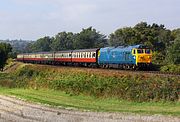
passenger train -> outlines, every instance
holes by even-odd
[[[64,51],[44,52],[31,53],[19,54],[17,56],[17,61],[20,61],[26,63],[48,64],[57,65],[70,65],[77,66],[98,67],[109,68],[130,69],[139,69],[144,68],[146,69],[151,67],[152,61],[152,50],[143,45],[136,45],[132,46],[128,46],[110,47],[101,48],[89,49],[74,50]]]

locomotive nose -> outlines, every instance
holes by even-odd
[[[147,55],[139,55],[138,58],[138,63],[150,63],[151,61],[151,56]]]

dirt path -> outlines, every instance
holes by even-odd
[[[180,118],[176,117],[169,117],[157,115],[150,116],[144,115],[127,114],[117,113],[88,112],[77,111],[73,110],[59,109],[54,108],[43,105],[38,104],[34,104],[19,100],[13,97],[9,97],[0,95],[0,122],[90,122],[94,121],[101,122],[179,122]]]

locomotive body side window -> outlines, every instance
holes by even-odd
[[[134,48],[133,53],[134,54],[136,54],[136,50]]]

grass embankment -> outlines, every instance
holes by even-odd
[[[180,115],[180,103],[176,102],[141,102],[143,103],[136,102],[132,102],[123,100],[113,99],[102,99],[83,95],[73,96],[64,92],[57,91],[51,90],[46,90],[20,89],[14,89],[0,88],[0,94],[8,95],[12,95],[25,99],[29,101],[37,102],[54,106],[57,106],[65,108],[77,109],[77,108],[81,110],[100,111],[117,112],[129,112],[133,113],[150,114],[155,114],[172,115],[176,116]]]
[[[38,102],[44,103],[56,106],[73,107],[81,109],[84,109],[100,111],[115,111],[124,112],[147,113],[154,114],[158,113],[163,114],[180,115],[180,103],[178,102],[179,98],[180,88],[180,82],[179,78],[173,77],[175,78],[167,77],[166,78],[159,76],[151,76],[128,74],[124,74],[119,72],[115,72],[111,73],[107,70],[95,69],[86,69],[65,67],[55,68],[49,66],[25,65],[24,64],[19,66],[16,70],[10,73],[6,73],[0,74],[0,84],[3,88],[0,89],[0,92],[4,94],[13,95],[26,99],[33,101]]]

